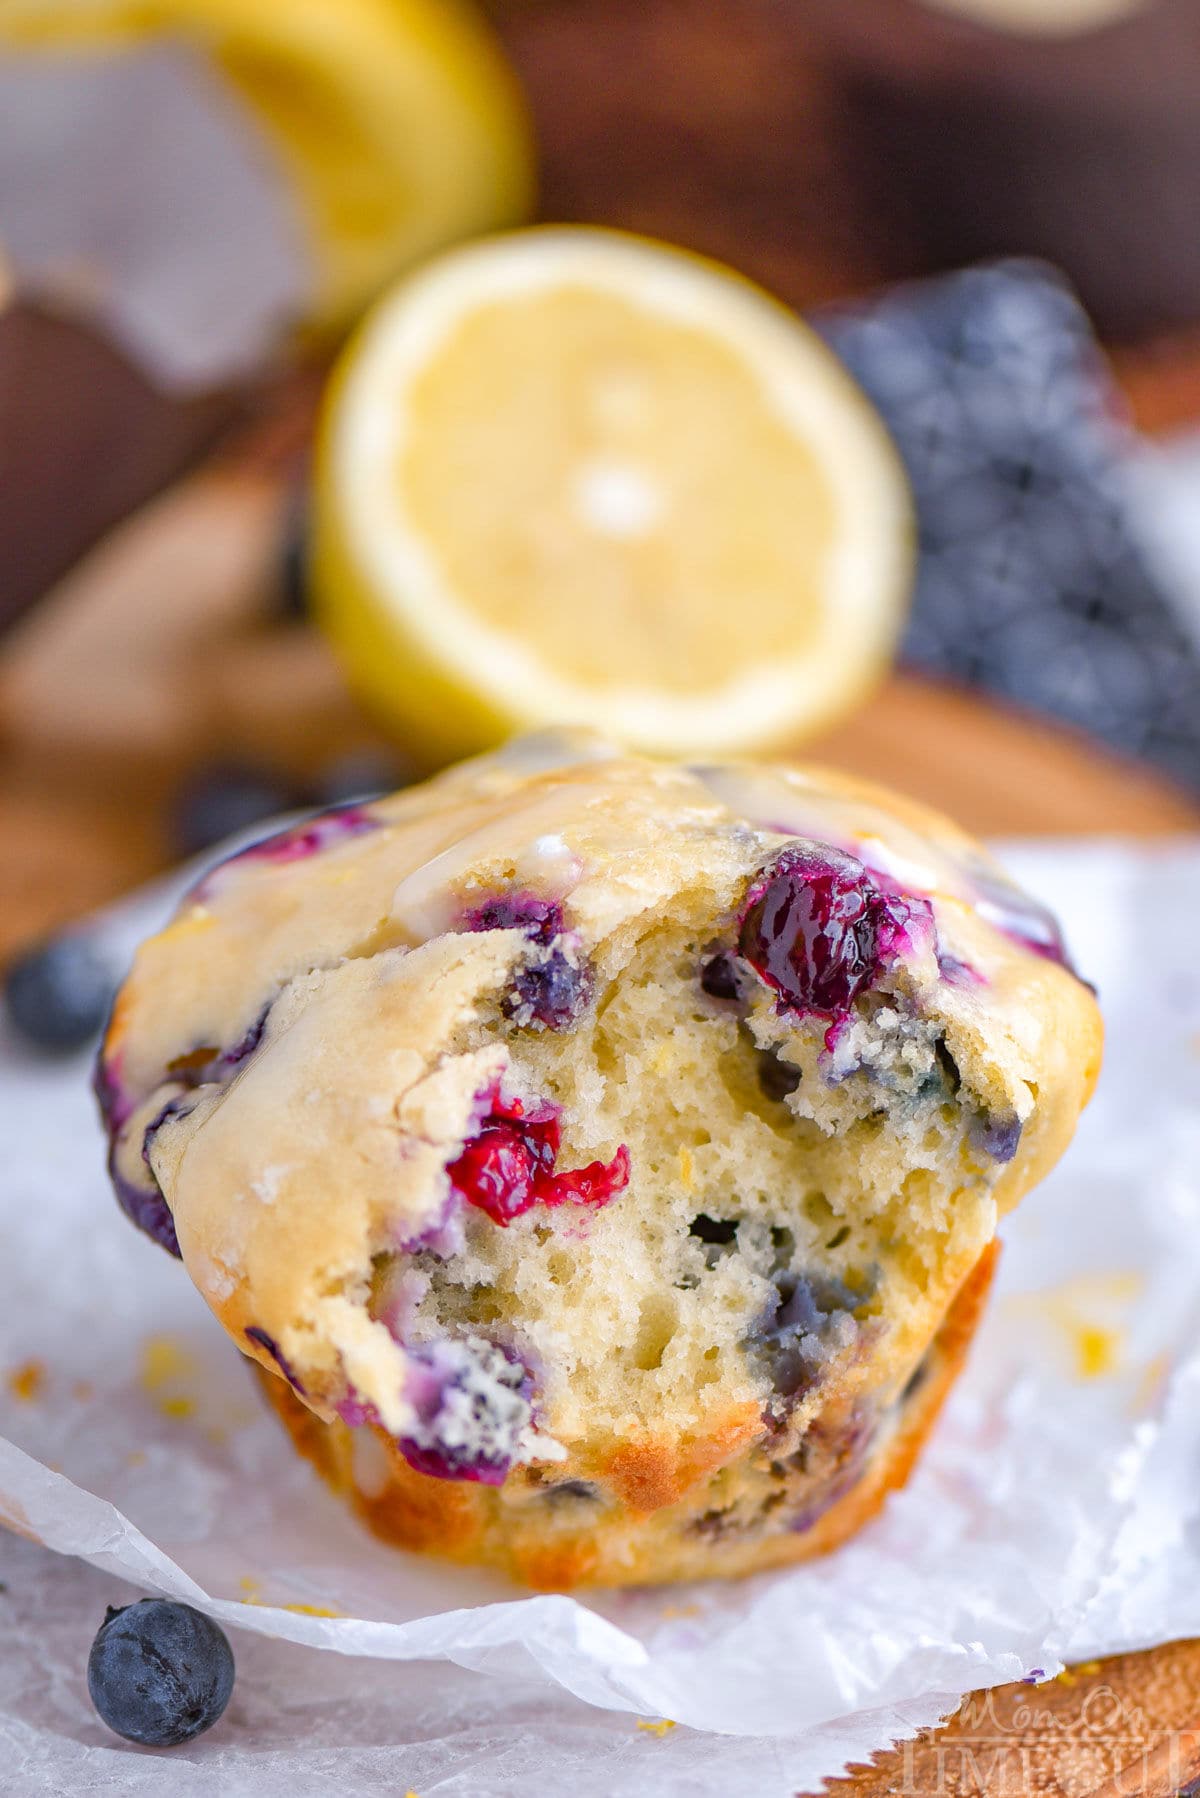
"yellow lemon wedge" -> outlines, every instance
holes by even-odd
[[[788,310],[732,271],[682,251],[605,229],[543,227],[473,243],[427,265],[380,301],[344,354],[326,403],[316,468],[312,576],[316,610],[363,698],[427,761],[481,749],[520,729],[562,723],[590,725],[649,752],[684,754],[756,749],[813,732],[854,705],[887,666],[903,618],[912,558],[906,479],[880,421],[830,352]]]
[[[465,0],[5,0],[0,10],[0,48],[118,54],[122,48],[165,39],[206,56],[249,109],[294,193],[314,266],[315,287],[305,321],[320,330],[344,327],[395,273],[456,240],[522,220],[532,207],[533,150],[530,126],[514,75],[481,15]]]

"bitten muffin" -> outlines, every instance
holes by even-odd
[[[997,1220],[1062,1154],[1097,1075],[1102,1030],[1091,990],[1073,973],[1054,922],[970,838],[925,809],[828,772],[742,764],[684,767],[625,757],[596,740],[532,737],[397,796],[331,813],[246,850],[205,876],[164,931],[144,944],[115,1007],[96,1076],[118,1196],[134,1221],[177,1255],[240,1349],[254,1357],[293,1440],[382,1536],[405,1546],[501,1567],[536,1588],[738,1574],[825,1551],[859,1527],[906,1473],[967,1348],[991,1276]]]

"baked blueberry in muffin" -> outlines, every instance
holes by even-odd
[[[962,1358],[991,1277],[997,1220],[1060,1156],[1094,1084],[1101,1041],[1094,995],[1072,972],[1053,921],[952,825],[914,805],[829,773],[745,764],[686,768],[623,756],[593,739],[534,737],[398,795],[340,811],[230,859],[203,879],[164,931],[144,945],[117,1002],[97,1075],[119,1197],[136,1222],[176,1253],[241,1350],[251,1355],[297,1445],[382,1536],[409,1547],[500,1566],[539,1588],[740,1573],[825,1551],[861,1525],[906,1473]]]

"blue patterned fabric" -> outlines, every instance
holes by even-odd
[[[1184,784],[1200,790],[1200,652],[1144,558],[1131,531],[1126,466],[1130,442],[1106,367],[1078,301],[1057,274],[1040,264],[1013,260],[890,291],[858,306],[828,311],[814,322],[883,414],[907,466],[917,503],[920,557],[914,607],[902,654],[919,669],[979,686],[1093,733],[1120,751],[1144,757]]]

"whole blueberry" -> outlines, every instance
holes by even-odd
[[[928,902],[884,890],[865,866],[850,856],[786,847],[752,884],[739,924],[738,953],[778,995],[780,1008],[801,1015],[843,1018],[863,993],[876,984],[907,943],[907,929],[923,914],[928,917]]]
[[[81,933],[68,933],[34,947],[10,963],[4,978],[4,995],[10,1020],[25,1039],[40,1049],[57,1053],[71,1052],[88,1044],[102,1029],[117,985],[112,967],[93,941]]]
[[[218,1721],[230,1700],[235,1676],[234,1657],[224,1632],[211,1619],[186,1604],[162,1599],[144,1599],[122,1608],[109,1607],[89,1653],[87,1675],[89,1692],[99,1716],[116,1733],[143,1746],[175,1746],[195,1738]]]
[[[292,785],[269,769],[234,763],[219,763],[197,771],[184,782],[175,797],[170,822],[171,845],[182,858],[195,855],[230,836],[295,807],[299,797]]]

